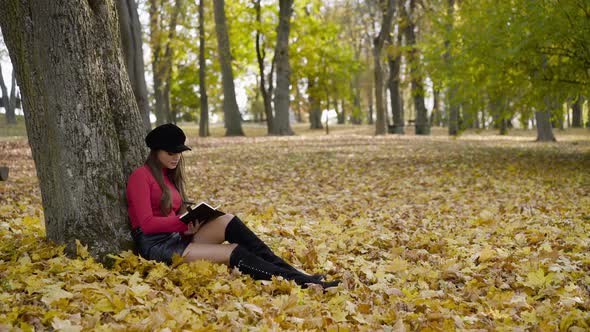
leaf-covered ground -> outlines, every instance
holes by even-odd
[[[63,256],[63,249],[44,240],[43,214],[33,164],[27,144],[21,140],[0,141],[0,163],[11,166],[10,182],[0,182],[0,330],[184,330],[328,330],[333,331],[540,330],[581,331],[590,329],[590,140],[586,135],[562,138],[560,143],[542,144],[531,142],[529,137],[468,136],[455,140],[446,137],[350,136],[301,136],[285,138],[215,138],[189,141],[195,148],[186,155],[190,197],[223,205],[224,210],[238,215],[287,260],[311,273],[327,272],[330,278],[343,279],[342,285],[325,293],[314,288],[304,290],[285,280],[261,283],[221,266],[203,262],[169,267],[141,259],[127,251],[119,255],[115,267],[108,270],[87,257],[80,246],[80,257],[72,259]]]

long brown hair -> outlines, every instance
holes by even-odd
[[[162,191],[162,196],[160,200],[160,210],[163,216],[167,216],[172,208],[172,197],[169,188],[165,185],[163,175],[162,168],[164,167],[158,159],[157,155],[159,150],[152,149],[145,163],[149,168],[151,172]],[[180,159],[175,169],[169,169],[167,173],[169,180],[173,183],[180,194],[182,200],[185,201],[186,197],[184,189],[184,179],[183,158],[181,154]],[[181,208],[182,210],[182,203]]]

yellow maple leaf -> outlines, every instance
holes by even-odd
[[[479,253],[479,262],[486,262],[492,260],[496,255],[496,253],[490,246],[486,247]]]
[[[385,271],[394,273],[397,272],[407,271],[408,269],[408,262],[405,260],[401,258],[394,258],[390,263],[386,265],[385,270]]]
[[[50,305],[55,301],[62,299],[68,299],[73,297],[73,294],[69,292],[64,290],[59,286],[48,286],[43,292],[44,295],[41,299],[41,301],[48,305]]]
[[[538,270],[530,272],[527,275],[527,280],[522,284],[533,289],[537,289],[549,284],[553,281],[553,273],[549,273],[548,275],[545,275],[545,273],[542,269],[538,269]]]
[[[52,326],[56,331],[71,332],[77,332],[81,331],[83,327],[79,325],[73,325],[71,321],[67,320],[63,320],[57,317],[54,317],[52,322]]]
[[[76,241],[76,253],[78,257],[85,259],[89,257],[87,246],[82,245],[80,241],[77,238]]]

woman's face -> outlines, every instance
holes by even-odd
[[[181,157],[181,153],[177,153],[169,152],[163,150],[159,150],[157,154],[157,157],[160,163],[165,167],[169,169],[175,169],[177,166],[179,162]]]

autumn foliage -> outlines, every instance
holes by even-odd
[[[304,289],[284,280],[258,282],[220,265],[201,262],[186,264],[177,261],[173,267],[147,261],[127,251],[113,255],[114,267],[106,268],[89,258],[82,244],[78,246],[78,257],[67,258],[62,248],[44,240],[43,210],[29,146],[24,141],[0,141],[0,160],[12,168],[9,182],[0,182],[0,330],[139,330],[314,330],[345,331],[465,330],[470,329],[499,330],[584,331],[590,327],[590,139],[560,139],[560,143],[538,144],[527,139],[420,137],[350,136],[269,138],[213,138],[189,142],[195,149],[186,154],[189,195],[196,200],[207,200],[244,219],[280,256],[311,273],[328,273],[329,279],[342,278],[342,285],[325,293],[317,288]]]

